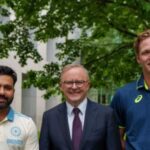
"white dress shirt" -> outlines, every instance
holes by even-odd
[[[74,107],[66,101],[67,109],[67,115],[69,127],[70,134],[71,140],[72,138],[72,126],[74,117],[74,113],[72,111]],[[87,104],[87,98],[85,98],[80,104],[78,107],[80,110],[79,116],[82,124],[82,129],[83,129],[85,117],[86,110]]]

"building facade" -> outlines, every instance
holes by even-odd
[[[49,109],[57,104],[58,104],[62,101],[61,100],[60,96],[54,97],[52,97],[48,100],[44,100],[43,96],[42,96],[44,93],[44,91],[40,91],[39,89],[34,87],[30,87],[29,89],[23,89],[22,86],[22,82],[25,75],[27,71],[31,70],[41,70],[43,65],[47,63],[53,62],[57,61],[55,54],[57,52],[56,47],[56,40],[58,43],[59,39],[52,39],[54,40],[49,40],[46,44],[44,43],[35,43],[35,45],[38,51],[41,55],[43,59],[42,61],[36,64],[31,60],[28,60],[27,64],[25,67],[21,67],[17,59],[14,58],[14,53],[10,53],[9,57],[6,59],[0,59],[0,65],[4,65],[8,66],[12,68],[16,71],[18,79],[18,80],[15,86],[15,93],[14,100],[12,104],[12,107],[16,110],[25,114],[33,118],[33,119],[36,124],[38,129],[40,130],[43,112],[48,109]]]

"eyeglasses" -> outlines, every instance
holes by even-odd
[[[81,80],[77,80],[75,81],[63,81],[62,83],[66,85],[64,86],[71,87],[73,86],[74,83],[77,87],[81,87],[87,82],[89,81]]]

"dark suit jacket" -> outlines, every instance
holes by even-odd
[[[89,100],[88,101],[86,111],[84,124],[82,142],[81,140],[80,150],[121,150],[120,146],[120,142],[119,138],[118,129],[115,122],[114,117],[113,111],[110,107],[101,105],[98,104]],[[68,123],[67,114],[67,110],[66,103],[63,103],[49,110],[44,113],[40,137],[40,150],[72,150],[72,144],[70,136]]]

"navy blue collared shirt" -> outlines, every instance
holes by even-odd
[[[150,91],[146,85],[144,81],[143,75],[141,75],[140,79],[136,81],[130,83],[119,89],[118,89],[113,98],[111,105],[111,107],[115,110],[119,127],[121,128],[125,128],[126,136],[126,150],[149,150],[150,148]]]

